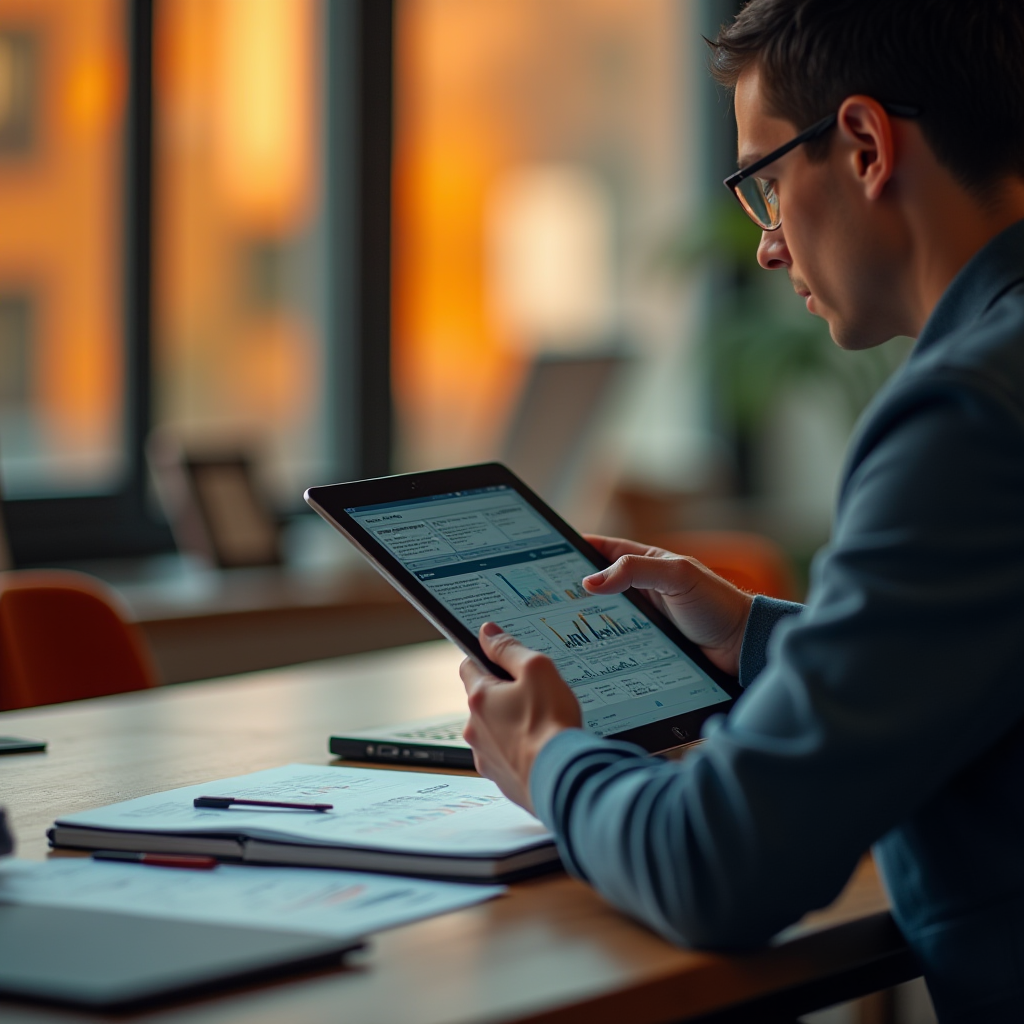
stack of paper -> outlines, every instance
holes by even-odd
[[[99,862],[84,858],[63,858],[42,862],[14,860],[0,862],[0,904],[26,905],[102,911],[146,917],[243,926],[355,939],[386,928],[458,909],[489,899],[505,891],[501,886],[468,885],[340,871],[222,865],[211,871],[156,868],[138,864]]]

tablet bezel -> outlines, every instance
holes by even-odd
[[[307,488],[304,497],[308,504],[352,543],[382,575],[444,635],[482,667],[499,678],[510,679],[509,675],[485,656],[475,635],[455,617],[394,555],[347,513],[346,509],[505,485],[513,489],[560,535],[601,570],[611,563],[583,538],[507,467],[497,462],[455,468],[406,474]],[[633,742],[654,753],[699,740],[701,727],[707,718],[730,711],[741,691],[737,680],[712,664],[696,645],[684,636],[672,622],[632,587],[622,595],[648,617],[666,637],[728,694],[729,700],[604,737]]]

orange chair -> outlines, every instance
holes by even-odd
[[[654,541],[655,545],[676,553],[694,557],[713,571],[747,592],[789,600],[799,600],[797,585],[787,556],[777,543],[759,534],[739,531],[681,531],[659,535]]]
[[[137,628],[124,620],[117,610],[117,597],[101,582],[82,573],[52,570],[29,570],[0,573],[0,710],[10,710],[138,690],[156,685],[158,680],[149,653]]]

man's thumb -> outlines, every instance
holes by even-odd
[[[514,674],[516,667],[533,652],[524,646],[514,637],[506,633],[495,622],[486,622],[480,627],[479,638],[484,652],[491,661]]]

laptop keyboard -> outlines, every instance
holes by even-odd
[[[447,722],[436,723],[430,727],[394,732],[396,737],[412,740],[429,740],[443,742],[462,741],[462,733],[467,721],[465,717]]]

